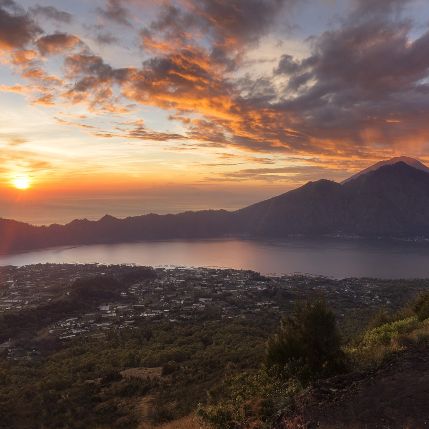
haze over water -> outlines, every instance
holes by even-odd
[[[235,240],[204,240],[202,241],[164,241],[84,246],[55,248],[8,256],[0,257],[0,265],[23,265],[41,263],[80,263],[129,264],[161,266],[216,267],[253,270],[267,274],[286,274],[299,273],[328,276],[335,278],[358,277],[397,278],[429,278],[429,243],[417,243],[353,240],[303,240],[267,241]]]

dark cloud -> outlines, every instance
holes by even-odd
[[[113,35],[113,34],[105,32],[100,32],[102,33],[97,33],[95,37],[98,43],[102,44],[103,45],[110,45],[114,44],[118,42],[118,38]]]
[[[144,140],[151,140],[160,142],[164,141],[177,140],[182,140],[186,138],[185,136],[176,133],[160,132],[152,130],[149,130],[145,127],[140,125],[126,134],[126,137],[135,139]]]
[[[21,48],[28,44],[41,30],[28,14],[23,10],[14,2],[11,0],[0,0],[0,50],[8,50],[17,48]]]
[[[227,48],[236,45],[241,45],[254,42],[273,25],[273,22],[286,4],[290,7],[294,5],[297,1],[289,0],[194,0],[192,3],[192,12],[199,16],[204,23],[205,28],[211,31],[218,44]]]
[[[108,81],[120,82],[126,80],[127,77],[130,70],[126,68],[116,69],[104,62],[102,58],[99,56],[87,53],[79,53],[68,57],[67,57],[65,61],[66,72],[69,77],[93,77],[97,79],[101,82]]]
[[[126,26],[131,26],[130,18],[130,14],[128,10],[123,4],[127,2],[123,0],[106,0],[106,3],[104,7],[98,9],[99,14],[105,18],[118,24]]]
[[[62,95],[73,103],[88,103],[91,110],[100,109],[111,112],[122,112],[128,110],[120,103],[120,98],[115,94],[113,86],[122,84],[128,79],[133,70],[125,68],[120,69],[116,69],[105,63],[101,57],[88,53],[77,53],[66,57],[64,65],[67,79],[74,81],[73,87]]]
[[[284,54],[281,58],[275,71],[276,74],[285,74],[292,75],[299,71],[300,67],[300,64],[292,56],[288,54]]]
[[[60,10],[52,6],[45,6],[37,5],[29,9],[30,13],[34,15],[44,17],[57,22],[66,24],[71,23],[73,17],[70,13]]]
[[[426,54],[429,48],[429,31],[414,39],[410,37],[411,26],[408,20],[398,18],[396,11],[403,3],[391,0],[382,2],[386,7],[369,14],[369,2],[361,0],[351,17],[359,13],[360,20],[354,21],[350,18],[337,29],[326,32],[314,41],[313,55],[301,61],[296,61],[288,55],[283,57],[276,71],[288,75],[289,81],[283,102],[277,105],[278,110],[293,111],[301,121],[300,129],[315,139],[332,139],[345,144],[357,143],[361,145],[376,143],[390,145],[412,138],[418,141],[429,137],[429,130],[424,124],[424,118],[429,110],[429,101],[425,100],[428,88],[425,82],[429,77],[429,58]]]
[[[285,9],[294,7],[298,0],[188,0],[179,7],[171,2],[164,3],[158,16],[150,25],[141,32],[142,45],[149,50],[164,53],[186,48],[198,46],[203,47],[209,40],[211,61],[225,65],[230,71],[237,67],[237,62],[248,47],[257,43],[262,35],[266,34],[275,24],[281,15],[283,23],[287,22],[287,15],[282,14]]]
[[[392,18],[400,18],[400,13],[404,10],[406,6],[414,0],[379,0],[375,1],[371,0],[354,0],[354,9],[349,18],[350,21],[363,20],[377,20],[381,18],[384,19],[387,17]]]
[[[150,28],[156,33],[165,33],[170,36],[174,36],[179,38],[182,40],[190,40],[190,35],[189,30],[196,27],[200,24],[198,17],[183,10],[176,6],[166,3],[162,8],[156,20],[151,23]]]
[[[251,96],[252,102],[256,108],[256,104],[263,105],[276,97],[277,92],[273,84],[272,79],[266,77],[262,77],[253,79],[248,76],[238,80],[236,84],[237,89],[242,96],[245,97]]]
[[[83,43],[81,42],[80,38],[74,35],[63,33],[55,33],[50,35],[44,36],[38,39],[36,43],[39,50],[42,55],[49,55],[61,53],[72,49],[78,46],[83,46]]]
[[[201,23],[197,16],[171,4],[165,3],[162,7],[156,19],[148,27],[143,29],[140,34],[142,47],[148,51],[164,54],[169,53],[188,47],[197,45],[201,35],[199,35]]]

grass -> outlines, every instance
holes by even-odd
[[[271,371],[267,371],[268,367],[263,367],[258,371],[252,374],[244,373],[229,380],[225,387],[221,401],[200,407],[199,415],[214,428],[223,429],[250,428],[267,429],[272,427],[278,416],[284,415],[294,408],[297,395],[305,393],[305,387],[299,383],[297,377],[286,372],[285,379]],[[396,313],[380,312],[363,333],[343,348],[346,358],[346,371],[365,371],[377,368],[390,357],[395,354],[420,345],[429,343],[429,294],[424,294]],[[287,365],[293,357],[293,353],[286,354],[291,348],[294,352],[301,343],[305,343],[301,338],[308,339],[308,335],[298,335],[305,321],[300,320],[291,325],[288,330],[283,328],[285,338],[282,342],[278,341],[279,347],[286,355],[284,361]],[[304,427],[301,417],[297,416],[295,420],[288,421],[288,429],[296,429]],[[303,350],[318,350],[312,344]],[[316,328],[320,328],[320,322],[317,318]],[[316,329],[316,336],[320,334],[320,329]],[[322,335],[323,339],[329,338],[329,335]],[[296,348],[289,347],[289,342]],[[286,364],[281,366],[287,369]],[[292,339],[287,343],[286,339]],[[276,339],[282,338],[277,335]],[[328,345],[333,344],[327,341]]]
[[[372,329],[366,331],[358,343],[347,347],[346,352],[350,359],[353,366],[359,369],[363,369],[379,365],[394,353],[402,351],[410,346],[429,341],[429,319],[419,321],[416,315],[402,319],[393,321]]]

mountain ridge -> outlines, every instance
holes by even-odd
[[[96,221],[77,219],[65,225],[35,226],[11,220],[0,219],[1,253],[11,253],[42,248],[66,245],[100,244],[167,239],[200,239],[234,237],[244,238],[282,238],[290,236],[349,236],[402,238],[429,237],[429,169],[417,168],[402,160],[394,163],[386,163],[363,174],[355,175],[354,179],[339,183],[324,179],[308,183],[296,189],[235,211],[211,210],[164,215],[150,214],[120,219],[107,215]]]
[[[420,161],[414,158],[409,157],[405,156],[398,156],[400,157],[395,157],[388,160],[380,161],[373,165],[368,167],[361,171],[353,175],[347,179],[341,182],[341,184],[344,184],[354,180],[361,176],[376,170],[384,166],[396,164],[402,162],[412,167],[429,173],[429,168]]]

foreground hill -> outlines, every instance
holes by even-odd
[[[174,239],[193,239],[231,237],[279,238],[293,235],[316,236],[329,236],[348,235],[371,237],[387,237],[404,238],[429,237],[429,173],[427,168],[418,161],[407,158],[399,158],[397,162],[392,160],[370,168],[341,184],[326,180],[311,182],[297,189],[276,197],[233,212],[218,210],[187,212],[175,215],[160,215],[152,214],[122,219],[106,216],[97,221],[76,220],[66,225],[56,225],[37,227],[9,220],[0,220],[1,254],[53,246],[124,242],[143,240]]]
[[[212,429],[288,428],[300,429],[318,427],[309,423],[323,422],[325,428],[420,428],[427,411],[429,324],[429,280],[413,280],[331,279],[301,276],[264,276],[248,271],[209,269],[172,269],[103,265],[40,264],[32,266],[0,268],[3,286],[0,308],[0,429],[150,429],[194,429],[206,427],[194,418],[196,413]],[[273,365],[272,344],[284,358],[280,373]],[[332,332],[340,333],[343,341],[332,342]],[[331,365],[338,358],[347,365]],[[305,305],[295,306],[305,299],[309,300]],[[319,299],[325,295],[326,305]]]
[[[383,428],[398,429],[411,428],[415,429],[426,428],[429,424],[429,410],[428,406],[429,390],[429,348],[426,344],[405,351],[394,356],[377,369],[372,371],[349,374],[322,381],[296,400],[296,412],[294,416],[284,417],[275,429],[284,429],[293,427],[329,429],[334,428],[352,428],[379,429]]]

